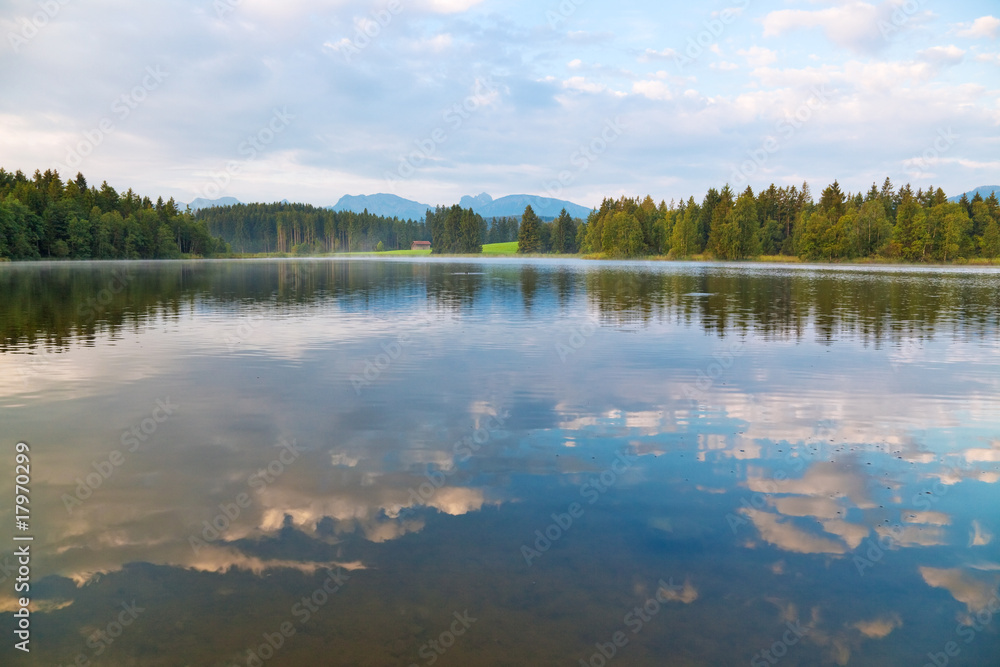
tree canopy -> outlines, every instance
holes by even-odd
[[[0,169],[0,258],[146,259],[212,255],[229,252],[306,254],[410,248],[413,241],[430,241],[435,254],[477,254],[485,243],[518,242],[518,253],[600,253],[609,257],[664,256],[684,258],[699,254],[733,261],[775,254],[828,261],[875,257],[912,262],[959,262],[1000,257],[1000,206],[996,194],[950,202],[941,188],[913,189],[908,183],[897,190],[889,178],[864,192],[846,192],[837,180],[822,190],[818,203],[813,200],[810,186],[769,187],[755,194],[749,186],[738,195],[728,186],[709,189],[700,202],[695,199],[656,203],[651,196],[608,198],[584,220],[574,219],[564,209],[553,222],[543,221],[529,205],[522,216],[489,219],[456,205],[428,210],[424,220],[402,220],[364,212],[334,211],[305,204],[243,204],[181,212],[173,199],[153,201],[130,190],[120,194],[105,182],[99,187],[90,187],[82,174],[64,183],[56,171],[36,172],[32,178]]]
[[[214,238],[205,224],[186,211],[179,211],[173,199],[152,201],[129,190],[121,194],[105,182],[98,188],[89,186],[85,177],[78,173],[75,179],[64,182],[56,171],[36,172],[30,180],[20,171],[10,173],[0,167],[0,257],[20,260],[58,258],[85,259],[167,259],[185,256],[212,256],[230,250],[222,239]]]

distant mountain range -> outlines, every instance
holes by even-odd
[[[213,200],[202,198],[198,198],[187,204],[177,202],[178,209],[183,211],[187,205],[194,212],[204,208],[220,207],[236,205],[242,202],[232,197],[223,197],[218,199]]]
[[[1000,186],[982,186],[966,193],[965,193],[970,201],[974,198],[977,193],[984,199],[988,198],[991,194],[996,193],[999,199],[1000,197]],[[949,198],[949,201],[954,202],[960,201],[962,195]]]
[[[518,216],[522,215],[527,205],[531,205],[534,211],[539,217],[554,218],[558,216],[565,207],[571,217],[586,219],[592,209],[571,202],[552,198],[529,195],[511,195],[495,200],[488,194],[483,193],[474,197],[466,196],[461,199],[460,204],[463,208],[471,208],[477,213],[487,218],[493,217]]]
[[[554,219],[565,208],[572,217],[586,219],[590,212],[588,208],[568,201],[532,195],[510,195],[494,200],[487,192],[474,196],[463,196],[458,204],[464,208],[471,208],[485,218],[513,216],[519,218],[529,204],[537,214],[542,219]],[[368,212],[375,215],[404,219],[423,220],[428,209],[434,210],[435,206],[403,198],[393,194],[381,194],[355,196],[345,195],[333,206],[327,208],[337,211]],[[243,203],[232,197],[224,197],[217,199],[197,198],[187,205],[178,201],[177,206],[181,211],[188,205],[194,213],[200,209],[238,205]],[[289,203],[287,199],[280,203]]]
[[[567,201],[531,195],[510,195],[494,200],[488,193],[482,193],[474,197],[465,195],[458,204],[464,208],[471,208],[485,218],[510,216],[517,217],[522,215],[526,206],[530,205],[538,216],[544,218],[556,218],[564,207],[572,217],[586,218],[590,212],[589,208]],[[374,194],[376,195],[343,196],[332,209],[338,211],[368,212],[377,215],[414,219],[423,219],[427,210],[436,207],[388,194]]]
[[[366,210],[371,214],[389,217],[396,217],[403,219],[423,220],[426,216],[426,210],[436,208],[431,205],[420,203],[391,194],[377,194],[356,196],[346,195],[341,198],[336,205],[329,208],[335,211],[351,211],[359,214]]]

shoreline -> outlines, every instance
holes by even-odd
[[[81,259],[47,258],[27,260],[12,260],[8,258],[0,258],[0,266],[44,264],[111,263],[135,262],[148,263],[219,261],[292,260],[376,259],[381,260],[422,259],[445,260],[451,259],[466,260],[470,259],[485,260],[580,260],[597,263],[646,262],[669,263],[696,263],[726,265],[760,265],[767,266],[794,265],[839,268],[898,267],[923,268],[981,268],[1000,267],[1000,258],[994,259],[975,258],[965,261],[942,263],[917,263],[885,258],[866,258],[847,261],[827,260],[807,260],[794,256],[762,256],[737,260],[722,260],[702,255],[681,258],[665,256],[606,257],[601,254],[519,254],[515,253],[443,254],[434,255],[423,251],[388,251],[384,252],[358,252],[296,255],[285,253],[230,254],[210,257],[190,256],[171,259]]]

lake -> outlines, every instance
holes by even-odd
[[[29,665],[715,665],[997,665],[1000,636],[1000,270],[633,262],[320,259],[316,260],[0,264],[0,397],[5,462],[0,493],[14,497],[14,444],[30,446],[31,653],[16,652],[8,630],[0,662]],[[0,600],[5,629],[15,627],[14,509],[5,501]]]

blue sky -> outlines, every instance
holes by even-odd
[[[539,194],[596,206],[606,196],[651,194],[657,199],[701,198],[707,187],[811,183],[814,193],[835,179],[852,191],[884,180],[942,187],[950,194],[1000,181],[1000,14],[995,2],[914,0],[876,3],[821,0],[695,2],[502,2],[490,0],[285,0],[148,0],[138,4],[105,0],[8,0],[0,12],[0,165],[9,170],[59,168],[66,176],[81,171],[92,181],[188,201],[200,196],[233,196],[243,201],[293,200],[328,206],[344,195],[390,192],[428,204],[455,203],[463,194]]]

